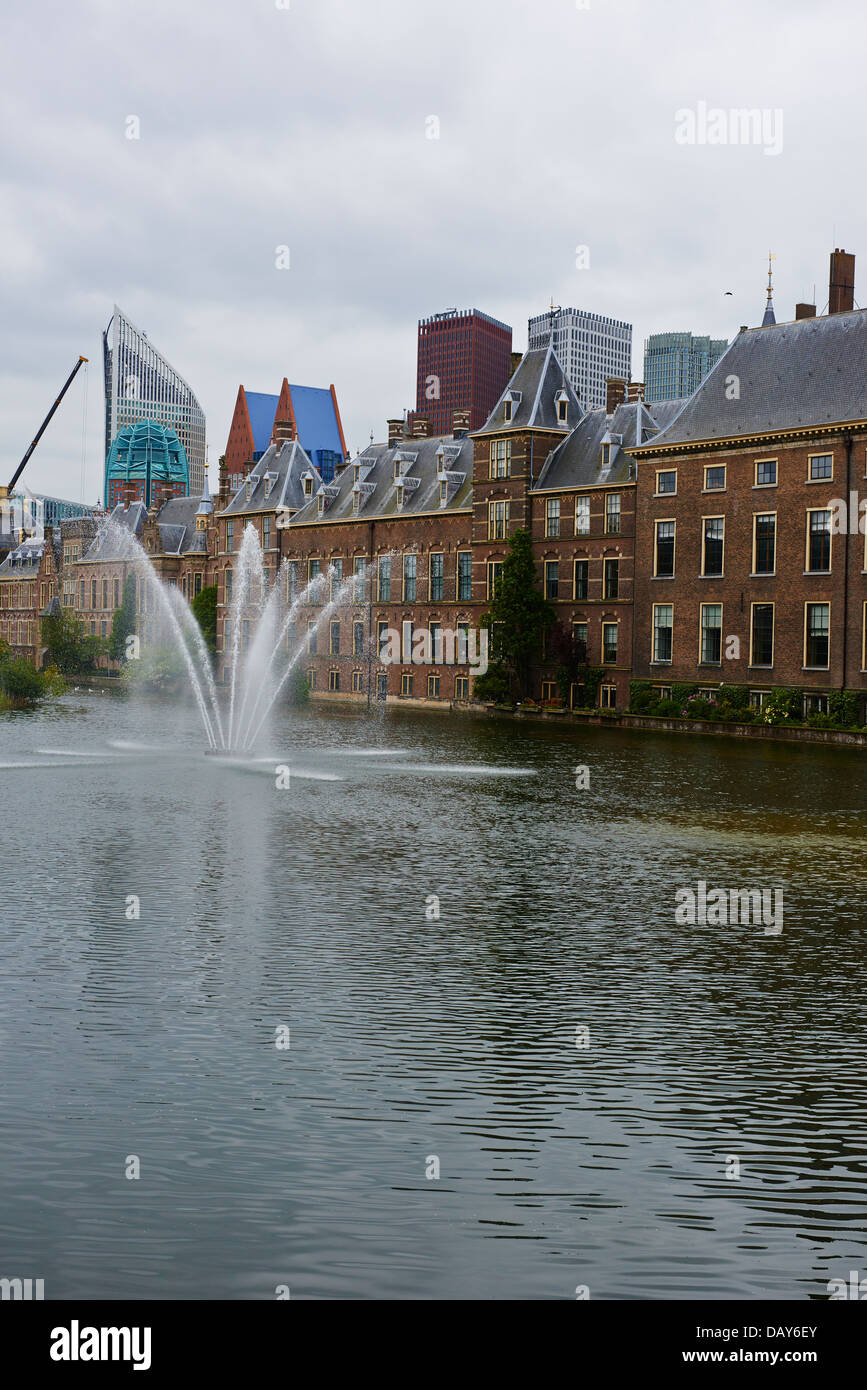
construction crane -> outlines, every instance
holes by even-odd
[[[80,355],[58,395],[45,417],[35,437],[26,451],[13,476],[8,486],[0,485],[0,502],[6,501],[13,490],[24,469],[73,380],[83,363],[87,363],[88,359]]]

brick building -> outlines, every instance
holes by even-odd
[[[469,429],[474,430],[482,426],[504,390],[511,373],[512,328],[477,309],[463,311],[449,309],[419,322],[417,360],[417,409],[408,419],[408,432],[413,433],[416,418],[425,420],[425,433],[431,436],[446,436],[451,430],[455,410],[469,410]]]
[[[722,682],[749,686],[754,705],[775,687],[797,687],[803,692],[805,712],[826,712],[828,694],[835,690],[867,691],[867,550],[857,506],[867,493],[867,311],[852,309],[851,272],[848,295],[838,292],[836,313],[742,331],[670,425],[638,449],[634,674],[667,690],[675,683],[693,683],[714,693]],[[836,526],[843,503],[849,515]]]

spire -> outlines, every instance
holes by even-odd
[[[776,322],[772,296],[773,292],[772,279],[772,262],[775,257],[774,253],[769,251],[768,258],[768,284],[766,292],[767,299],[761,327],[774,326]]]
[[[206,469],[205,474],[203,490],[199,506],[197,510],[197,515],[207,515],[213,512],[213,504],[210,496],[207,469]]]

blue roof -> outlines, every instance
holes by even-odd
[[[329,389],[306,387],[290,384],[290,391],[300,444],[311,459],[316,462],[316,452],[320,450],[330,450],[342,456],[343,450],[333,400]]]
[[[270,444],[279,396],[249,391],[245,390],[245,394],[254,442],[254,453],[259,454],[264,453]]]

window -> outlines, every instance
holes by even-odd
[[[606,534],[619,534],[621,527],[621,497],[619,493],[608,493],[605,499],[605,526]]]
[[[440,553],[432,553],[430,557],[430,572],[429,597],[431,602],[438,602],[442,600],[443,596],[444,555]]]
[[[378,566],[378,598],[379,602],[390,602],[391,598],[391,556],[380,556]]]
[[[404,557],[403,568],[403,601],[407,603],[414,603],[416,599],[417,575],[417,555],[407,553]]]
[[[309,690],[314,690],[316,682],[315,670],[312,668],[307,668],[306,673],[307,685]]]
[[[339,691],[340,682],[339,679],[339,670],[333,669],[329,671],[329,691]]]
[[[658,686],[654,688],[658,700],[667,700],[671,699],[672,691],[672,687],[662,686]]]
[[[761,709],[770,692],[764,691],[750,691],[749,698],[750,707],[757,710]]]
[[[113,592],[114,600],[113,605],[116,610],[120,605],[120,581],[118,577],[115,577],[113,584]]]
[[[577,497],[575,507],[575,535],[585,535],[590,533],[590,497]]]
[[[364,626],[363,622],[357,621],[353,623],[353,655],[361,657],[364,653]]]
[[[511,399],[507,399],[504,404],[504,418],[505,422],[511,422],[513,410],[513,403]]]
[[[343,582],[343,560],[339,558],[332,558],[330,568],[330,599],[334,600]]]
[[[363,673],[360,671],[352,671],[352,684],[351,688],[353,693],[362,693],[363,689],[362,679]]]
[[[588,598],[589,576],[589,560],[585,559],[575,560],[574,569],[574,596],[575,600],[585,600]]]
[[[827,668],[829,664],[829,635],[830,603],[806,603],[805,608],[805,668]]]
[[[600,694],[600,708],[616,709],[616,686],[609,684],[601,685]]]
[[[317,626],[315,622],[309,620],[307,628],[307,646],[308,654],[315,655],[318,649],[317,634]]]
[[[194,576],[194,596],[197,596],[201,593],[203,585],[203,576],[202,572],[196,572]]]
[[[234,521],[230,519],[226,524],[226,550],[231,553],[234,549]]]
[[[773,574],[775,570],[775,548],[776,514],[754,514],[754,549],[753,570],[754,574]]]
[[[97,581],[95,578],[91,580],[91,601],[90,606],[92,610],[97,609]],[[13,602],[17,605],[17,593],[13,593]],[[17,590],[17,586],[13,587]]]
[[[435,664],[439,664],[442,660],[442,633],[441,624],[437,621],[432,621],[429,625],[431,659]]]
[[[603,664],[616,664],[618,648],[618,623],[603,623],[602,628]]]
[[[755,465],[755,486],[759,487],[768,486],[775,486],[777,483],[777,460],[758,460]]]
[[[109,582],[107,578],[103,578],[102,583],[102,609],[107,610],[109,606]]]
[[[377,650],[379,654],[379,659],[383,661],[387,660],[388,656],[389,630],[389,626],[387,621],[380,620],[377,625]]]
[[[655,577],[674,577],[675,549],[675,522],[671,520],[655,522],[655,554],[654,573]]]
[[[676,494],[677,488],[677,474],[676,470],[662,470],[656,472],[656,495],[671,495]]]
[[[329,629],[329,654],[335,656],[340,654],[340,620],[330,622]]]
[[[579,664],[583,664],[587,659],[588,637],[588,626],[586,622],[580,621],[572,623],[572,633],[575,657]]]
[[[241,629],[241,640],[242,650],[246,651],[249,645],[250,629],[250,621],[245,619],[246,620],[242,620]]]
[[[831,572],[831,510],[810,510],[807,514],[808,525],[807,530],[807,569],[812,572]]]
[[[365,557],[355,557],[354,564],[354,572],[355,582],[353,588],[353,602],[358,603],[364,603],[366,593],[367,571],[367,562]]]
[[[502,539],[506,538],[509,519],[509,504],[506,500],[489,503],[489,514],[488,539]]]
[[[224,639],[223,650],[226,651],[230,650],[232,643],[232,620],[228,617],[224,623]]]
[[[309,475],[305,475],[303,479],[303,491],[305,497],[310,497],[312,494],[312,477]]]
[[[103,621],[101,624],[101,635],[104,639],[107,635],[107,622]],[[28,625],[29,630],[32,631],[32,623]],[[28,639],[32,641],[32,636]]]
[[[458,622],[456,626],[456,660],[461,664],[466,662],[468,658],[468,648],[469,626],[468,622]]]
[[[807,694],[804,697],[804,714],[805,718],[811,715],[820,714],[827,715],[828,711],[828,695]]]
[[[324,493],[320,492],[317,497],[317,516],[322,517],[325,513],[326,498]],[[399,500],[398,505],[402,504],[402,496],[399,492]]]
[[[80,609],[84,609],[85,605],[85,581],[82,579],[79,584],[79,605]]]
[[[700,664],[721,664],[722,604],[702,604],[700,626],[701,637],[700,648]]]
[[[605,599],[617,599],[619,592],[619,559],[604,559],[604,580],[603,593]]]
[[[809,481],[831,480],[833,476],[833,468],[832,455],[828,454],[809,456]]]
[[[377,680],[376,697],[378,701],[386,701],[388,693],[388,678],[387,673],[377,673]]]
[[[722,466],[706,466],[704,472],[705,479],[704,486],[706,491],[726,490],[726,468],[723,464]]]
[[[751,607],[751,632],[750,665],[754,666],[773,667],[774,615],[774,604],[753,603]]]
[[[558,599],[559,589],[559,561],[547,561],[545,564],[545,594],[547,599],[554,600]]]
[[[401,673],[401,696],[412,696],[413,692],[413,675],[410,673]]]
[[[490,478],[504,478],[511,475],[511,440],[500,440],[491,442],[490,449]]]
[[[438,699],[440,695],[440,677],[437,675],[429,675],[427,681],[427,690],[428,698],[434,698]]]
[[[557,699],[558,691],[556,682],[549,680],[543,680],[541,684],[541,698],[543,702]]]
[[[606,468],[610,466],[612,449],[611,443],[606,443],[602,445],[602,467]]]
[[[311,604],[318,604],[321,600],[321,586],[313,582],[319,580],[321,571],[321,561],[318,559],[310,559],[308,562],[308,585],[314,585],[311,591],[309,599]]]
[[[262,519],[262,539],[263,549],[269,549],[271,545],[271,519],[270,515],[264,515]]]
[[[564,399],[558,399],[557,403],[558,415],[558,423],[566,423],[567,421],[568,401]]]
[[[448,480],[443,478],[440,482],[439,500],[441,505],[445,505],[448,497]]]
[[[457,676],[455,682],[455,699],[469,699],[469,678],[465,676]]]
[[[470,600],[472,589],[472,554],[468,551],[458,553],[458,601]]]
[[[487,598],[490,600],[495,596],[496,586],[502,574],[503,566],[503,561],[489,561],[487,564]]]
[[[673,617],[673,605],[667,604],[654,604],[653,609],[653,648],[652,661],[658,663],[670,663],[672,659]]]
[[[723,576],[724,542],[724,518],[716,517],[703,519],[703,545],[702,574],[707,577]]]
[[[299,561],[292,560],[287,562],[287,569],[286,573],[287,581],[287,599],[290,604],[294,602],[298,594],[299,576]]]
[[[560,533],[560,498],[547,499],[546,506],[546,521],[545,534],[549,537],[559,537]]]

